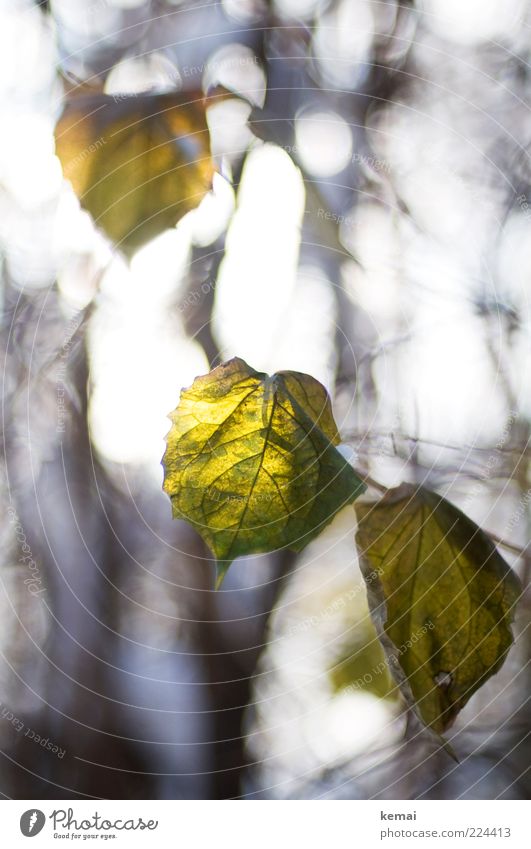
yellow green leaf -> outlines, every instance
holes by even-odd
[[[356,626],[351,632],[349,641],[338,661],[335,659],[329,670],[329,678],[334,692],[348,691],[369,693],[379,698],[396,699],[398,694],[398,689],[391,676],[389,669],[389,664],[382,646],[378,640],[374,626],[366,616]]]
[[[445,730],[477,689],[500,668],[512,643],[511,623],[515,604],[519,595],[519,582],[485,533],[472,521],[445,499],[423,488],[404,485],[387,494],[377,505],[358,509],[359,527],[357,536],[368,588],[369,601],[380,637],[392,660],[390,668],[423,721],[437,733]]]
[[[220,580],[234,557],[286,548],[299,551],[327,525],[339,510],[360,494],[366,487],[334,446],[339,439],[328,396],[323,386],[310,376],[293,372],[280,372],[270,377],[251,368],[243,360],[235,358],[194,381],[190,388],[182,392],[178,407],[171,415],[172,424],[164,457],[164,489],[171,498],[174,518],[186,520],[195,527],[217,558]]]
[[[214,169],[210,154],[208,130],[202,96],[187,92],[156,95],[141,94],[119,98],[98,94],[70,98],[56,127],[56,152],[62,164],[64,175],[71,183],[82,205],[92,216],[95,222],[126,254],[130,254],[147,241],[178,222],[187,212],[196,207],[210,188]]]
[[[277,377],[281,378],[285,387],[291,396],[334,445],[340,445],[341,439],[333,415],[329,397],[327,391],[319,382],[305,374],[291,371],[282,371],[277,373]]]

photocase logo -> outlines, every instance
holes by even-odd
[[[44,826],[46,819],[45,814],[41,811],[37,809],[30,809],[23,813],[20,819],[20,828],[23,835],[27,837],[32,837],[38,834]]]

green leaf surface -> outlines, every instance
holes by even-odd
[[[366,487],[333,444],[339,443],[339,435],[333,417],[329,398],[323,386],[310,376],[294,372],[280,372],[270,377],[251,368],[243,360],[235,358],[196,380],[190,388],[182,392],[178,408],[171,414],[172,426],[167,438],[167,449],[163,457],[164,489],[171,498],[174,518],[186,520],[195,527],[217,558],[220,580],[234,557],[286,548],[299,551],[329,523],[340,509],[360,495]]]
[[[376,506],[357,508],[359,527],[357,535],[372,613],[380,638],[392,661],[390,667],[408,699],[426,725],[439,734],[448,727],[475,691],[500,668],[513,641],[510,625],[520,589],[518,580],[484,532],[472,521],[445,499],[423,488],[404,485],[390,492]]]

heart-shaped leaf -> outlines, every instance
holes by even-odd
[[[117,98],[105,95],[84,95],[69,99],[56,128],[56,149],[65,176],[71,183],[84,208],[89,211],[95,222],[126,254],[130,254],[148,240],[174,225],[188,212],[196,207],[210,188],[214,169],[210,154],[209,137],[202,96],[189,92],[154,95],[143,94]]]
[[[376,506],[358,508],[359,527],[357,537],[361,552],[371,609],[380,638],[389,655],[390,667],[409,701],[426,724],[439,734],[449,726],[474,692],[500,668],[512,643],[511,623],[515,604],[520,592],[518,580],[484,532],[471,520],[445,499],[423,488],[404,485],[387,494]]]
[[[329,523],[340,509],[355,499],[366,487],[335,447],[339,439],[328,396],[323,386],[310,376],[293,372],[280,372],[270,377],[251,368],[241,359],[235,358],[194,381],[192,387],[182,392],[179,405],[171,416],[172,424],[163,461],[165,473],[164,488],[171,498],[174,517],[188,521],[196,528],[217,558],[219,581],[236,556],[284,548],[299,551]]]

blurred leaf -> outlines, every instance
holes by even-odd
[[[358,508],[359,526],[357,538],[365,559],[364,567],[371,609],[380,638],[390,657],[390,666],[410,703],[414,704],[423,721],[439,734],[449,726],[474,692],[500,668],[512,643],[510,624],[519,592],[519,582],[484,532],[452,504],[427,489],[404,485],[390,492],[375,506]]]
[[[333,445],[340,440],[324,386],[310,376],[293,372],[280,372],[271,377],[253,370],[243,360],[235,358],[194,381],[191,388],[182,392],[179,405],[171,416],[172,424],[163,461],[165,473],[164,489],[171,497],[174,517],[188,521],[197,529],[218,559],[218,584],[234,557],[287,547],[298,552],[329,523],[340,509],[353,501],[366,487]]]
[[[122,98],[96,94],[70,98],[56,128],[56,152],[62,164],[64,175],[71,183],[84,208],[89,211],[96,223],[128,255],[167,228],[173,227],[186,213],[196,207],[210,188],[214,169],[210,154],[208,130],[202,96],[186,92],[156,95],[133,95]]]
[[[335,692],[350,690],[369,693],[379,698],[396,699],[398,694],[397,688],[390,673],[388,661],[372,624],[366,621],[357,623],[353,636],[352,643],[347,646],[338,660],[329,671],[329,677],[333,688]]]

